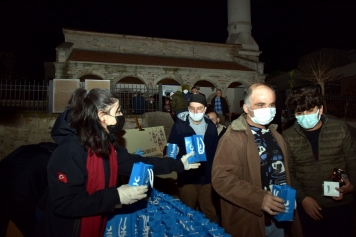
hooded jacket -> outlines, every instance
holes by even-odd
[[[211,170],[215,152],[218,142],[218,137],[217,130],[215,124],[204,115],[204,119],[206,123],[206,131],[204,137],[205,150],[207,161],[201,163],[200,167],[197,169],[185,171],[182,173],[178,173],[178,184],[181,186],[185,184],[207,184],[211,183]],[[189,112],[183,112],[179,114],[179,118],[174,124],[172,128],[168,143],[177,144],[179,148],[179,152],[177,156],[179,158],[186,154],[185,142],[184,137],[188,137],[196,134],[192,127],[190,125]]]
[[[174,112],[184,110],[186,111],[188,106],[186,102],[186,100],[182,92],[181,91],[177,91],[173,94],[172,99],[172,109]]]
[[[120,204],[118,192],[116,188],[108,188],[110,167],[108,159],[103,159],[106,187],[102,190],[97,191],[90,195],[86,192],[87,172],[86,167],[87,153],[81,144],[76,134],[75,129],[69,126],[70,116],[70,110],[65,110],[57,119],[52,130],[52,139],[59,145],[52,155],[47,168],[48,174],[49,196],[45,213],[45,219],[46,237],[53,236],[64,237],[79,236],[81,217],[100,214],[105,215],[113,210],[116,205]],[[184,167],[181,161],[172,159],[166,159],[146,157],[129,154],[125,148],[121,147],[115,148],[118,158],[119,174],[130,176],[134,162],[142,162],[154,165],[154,174],[166,174],[173,171],[182,172]]]
[[[318,161],[314,157],[311,145],[301,128],[297,122],[291,127],[283,132],[283,136],[287,144],[289,153],[289,167],[292,187],[297,190],[297,202],[301,203],[305,197],[310,196],[319,204],[321,208],[334,207],[349,204],[353,202],[353,193],[346,194],[341,201],[334,201],[332,198],[323,196],[323,187],[322,185],[324,181],[331,181],[330,177],[334,168],[342,169],[349,173],[350,181],[356,189],[356,144],[349,131],[345,122],[335,119],[329,119],[324,113],[321,117],[322,125],[318,141]]]
[[[265,227],[264,212],[261,210],[263,199],[267,192],[262,189],[260,158],[254,137],[249,126],[246,121],[246,114],[242,114],[238,119],[234,120],[225,133],[220,139],[215,156],[212,171],[212,183],[215,190],[220,196],[222,219],[222,224],[226,231],[228,233],[235,237],[239,236],[243,237],[248,236],[259,237],[265,237]],[[286,145],[282,137],[276,130],[276,125],[271,124],[269,128],[276,140],[282,150],[286,172],[287,183],[290,184],[288,168],[287,151]]]

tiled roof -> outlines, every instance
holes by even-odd
[[[125,64],[142,65],[159,66],[191,68],[197,68],[216,69],[229,70],[250,71],[254,71],[251,69],[246,67],[239,64],[233,62],[223,61],[202,60],[185,58],[164,57],[160,56],[141,55],[127,54],[109,52],[95,51],[82,50],[74,49],[69,59],[71,61],[80,61],[93,62],[112,63]]]

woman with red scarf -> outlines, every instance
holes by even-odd
[[[116,140],[116,136],[123,128],[125,119],[120,109],[119,96],[106,89],[93,89],[88,92],[84,89],[77,89],[73,94],[68,107],[57,119],[52,130],[52,138],[59,146],[52,154],[48,166],[49,196],[45,213],[45,236],[52,236],[67,237],[71,236],[86,237],[96,237],[103,236],[107,214],[115,208],[119,208],[123,205],[128,205],[146,197],[147,186],[134,187],[127,185],[116,186],[118,174],[130,175],[134,163],[139,161],[154,165],[154,174],[166,174],[174,171],[181,172],[185,170],[197,168],[201,164],[188,164],[187,160],[189,156],[183,156],[180,160],[143,157],[139,155],[129,154],[125,148],[119,146]]]

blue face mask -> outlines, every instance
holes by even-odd
[[[305,129],[311,129],[315,127],[319,121],[320,119],[319,112],[319,108],[318,111],[316,113],[312,114],[304,115],[300,115],[296,116],[297,121],[299,125]]]

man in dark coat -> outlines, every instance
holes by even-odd
[[[214,112],[215,111],[218,115],[220,120],[220,124],[225,125],[225,117],[229,118],[229,107],[227,102],[225,98],[223,97],[222,96],[222,92],[220,89],[216,89],[216,94],[211,101],[211,106]]]
[[[194,87],[191,88],[191,94],[199,94],[205,97],[206,97],[205,94],[201,93],[198,88],[194,86]]]
[[[136,91],[133,95],[134,96],[132,101],[132,105],[133,109],[132,112],[135,114],[141,114],[145,113],[146,102],[140,91]]]
[[[179,152],[177,157],[181,157],[186,154],[185,139],[183,138],[195,135],[202,135],[204,138],[205,151],[207,158],[207,162],[202,162],[200,167],[194,171],[185,171],[178,174],[179,196],[182,202],[191,208],[195,209],[198,200],[200,210],[213,222],[217,222],[216,209],[212,196],[211,173],[212,165],[218,142],[218,136],[216,126],[205,115],[207,104],[205,97],[198,94],[193,94],[190,98],[189,111],[180,113],[176,122],[172,128],[168,143],[173,144],[177,144],[179,148]]]

